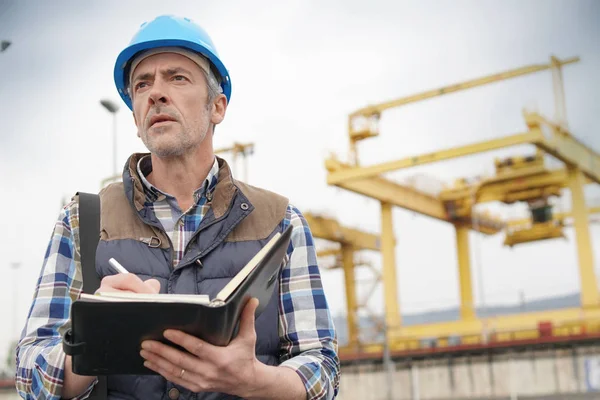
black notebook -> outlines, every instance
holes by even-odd
[[[255,296],[260,302],[255,314],[259,315],[272,297],[291,237],[292,225],[283,232],[275,234],[271,239],[213,299],[203,295],[112,293],[83,294],[71,306],[71,328],[66,331],[62,341],[65,353],[72,356],[73,373],[94,376],[120,374],[142,375],[156,373],[143,366],[144,359],[139,354],[142,341],[152,339],[178,347],[164,338],[163,333],[166,329],[178,329],[218,346],[225,346],[232,340],[237,332],[239,318],[248,300]]]

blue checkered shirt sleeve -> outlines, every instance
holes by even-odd
[[[77,299],[82,290],[82,281],[78,237],[79,224],[77,202],[71,202],[62,211],[54,227],[44,259],[42,270],[34,290],[34,297],[24,329],[16,349],[16,373],[15,380],[17,392],[24,399],[60,399],[63,387],[65,354],[62,349],[62,335],[69,325],[70,304]],[[76,399],[83,399],[88,397],[93,385],[88,390]]]
[[[305,385],[309,400],[324,399],[333,399],[338,394],[340,368],[338,354],[337,336],[322,285],[313,238],[306,220],[298,209],[290,204],[284,223],[284,230],[289,224],[293,225],[291,242],[288,251],[288,261],[282,272],[280,283],[280,340],[282,348],[282,366],[291,368],[297,372]]]

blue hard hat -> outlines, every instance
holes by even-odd
[[[127,90],[128,71],[131,62],[136,55],[143,51],[160,47],[181,47],[199,53],[209,60],[219,76],[223,92],[229,103],[231,94],[231,82],[229,74],[221,60],[211,39],[205,30],[187,18],[166,15],[160,16],[149,22],[144,22],[127,47],[117,57],[114,70],[114,78],[117,89],[121,97],[128,107],[132,110],[132,103]]]

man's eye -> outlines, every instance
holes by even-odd
[[[174,80],[183,81],[183,80],[187,80],[187,78],[181,75],[177,75],[173,77]]]
[[[147,85],[147,82],[140,82],[135,85],[135,89],[136,91],[143,88]]]

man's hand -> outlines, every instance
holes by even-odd
[[[276,387],[287,390],[285,398],[306,398],[306,392],[303,384],[298,375],[290,369],[267,366],[259,361],[255,356],[256,336],[254,316],[258,303],[258,299],[251,299],[242,312],[238,334],[226,347],[215,346],[183,332],[175,330],[164,331],[165,338],[187,350],[190,354],[156,341],[143,341],[140,355],[146,360],[145,365],[170,381],[185,387],[194,392],[222,392],[246,398],[282,398]]]
[[[154,294],[160,292],[160,282],[155,279],[149,279],[143,282],[137,275],[130,273],[120,274],[106,276],[101,281],[100,288],[96,291],[113,292],[123,291],[127,292],[142,293]]]
[[[160,289],[160,282],[155,279],[150,279],[143,281],[134,274],[129,273],[125,274],[120,274],[104,277],[101,281],[101,287],[96,291],[114,292],[121,291],[143,293],[159,293]],[[63,385],[63,391],[62,396],[65,398],[71,398],[83,393],[96,378],[92,376],[79,376],[72,372],[72,358],[68,354],[65,359],[65,375]]]
[[[180,345],[192,354],[187,354],[174,348],[155,341],[143,341],[141,355],[146,359],[145,366],[159,373],[167,379],[183,386],[195,392],[209,391],[224,392],[239,395],[246,395],[256,382],[257,369],[260,363],[255,355],[256,332],[254,326],[254,313],[259,301],[252,299],[245,307],[241,318],[238,334],[227,347],[214,346],[197,338],[175,330],[168,330],[164,332],[165,338],[174,343]]]

